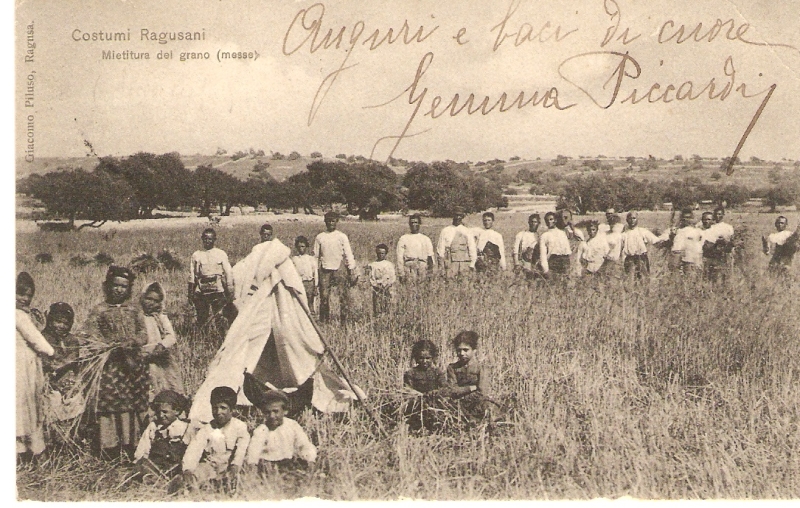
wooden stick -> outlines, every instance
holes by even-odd
[[[295,297],[302,307],[319,337],[327,353],[329,353],[334,363],[349,387],[353,392],[361,403],[366,409],[370,417],[377,426],[379,433],[382,437],[386,437],[386,434],[377,415],[372,408],[361,396],[350,379],[343,366],[325,339],[322,332],[312,316],[306,302],[301,299],[295,289],[285,285],[285,286]]]

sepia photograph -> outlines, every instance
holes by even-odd
[[[788,500],[800,498],[800,181],[800,0],[567,0],[555,3],[538,0],[338,0],[16,0],[13,7],[13,99],[14,155],[16,500],[46,502],[271,501],[313,498],[329,501],[464,500]]]

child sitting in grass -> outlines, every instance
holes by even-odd
[[[489,417],[490,402],[486,395],[489,384],[490,374],[487,368],[483,366],[474,358],[478,343],[478,334],[473,331],[461,331],[452,342],[458,361],[447,366],[448,395],[456,401],[460,411],[471,423]]]
[[[187,431],[188,425],[186,421],[179,419],[179,415],[187,409],[187,399],[173,390],[163,390],[156,395],[151,405],[154,415],[154,419],[145,430],[134,453],[134,458],[140,478],[173,478],[180,472],[180,466],[188,441]]]
[[[404,415],[411,430],[418,430],[424,427],[429,430],[435,430],[441,427],[442,420],[437,411],[442,405],[438,396],[441,390],[447,387],[448,383],[446,374],[435,366],[438,356],[438,349],[434,343],[428,340],[420,340],[413,344],[411,354],[415,366],[404,373],[403,380],[404,388],[419,396],[405,406]]]
[[[259,402],[258,408],[264,416],[264,422],[255,429],[248,448],[246,460],[248,464],[257,466],[261,474],[266,473],[271,466],[292,469],[296,467],[304,468],[316,460],[317,451],[300,425],[295,421],[285,417],[289,401],[285,394],[279,391],[273,390],[266,393],[263,400]]]
[[[213,388],[210,397],[213,418],[211,422],[202,425],[191,439],[182,460],[184,486],[195,486],[215,480],[227,480],[231,489],[235,491],[235,480],[244,461],[250,437],[246,424],[232,415],[238,398],[236,391],[226,386]]]

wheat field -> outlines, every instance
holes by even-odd
[[[455,359],[448,342],[462,329],[475,329],[480,335],[478,358],[492,369],[491,395],[509,409],[503,425],[416,436],[384,417],[380,436],[365,411],[355,406],[348,415],[303,414],[300,421],[319,448],[319,462],[303,476],[285,474],[263,483],[253,474],[246,472],[235,495],[204,491],[178,495],[177,500],[321,498],[335,500],[419,498],[424,499],[583,499],[628,496],[645,499],[800,498],[800,397],[797,360],[800,356],[800,289],[796,267],[789,281],[778,281],[764,273],[767,259],[760,251],[760,235],[771,232],[774,215],[729,213],[727,219],[746,240],[740,263],[725,286],[713,286],[668,272],[664,255],[652,252],[653,275],[647,285],[613,279],[601,284],[575,278],[564,284],[532,286],[508,273],[496,281],[447,281],[438,277],[413,285],[398,286],[390,313],[378,319],[372,318],[369,288],[361,283],[353,292],[355,320],[343,328],[334,323],[321,325],[331,346],[376,409],[390,406],[399,396],[403,371],[410,367],[410,345],[423,337],[441,348],[440,368]],[[141,252],[156,253],[167,247],[187,264],[191,252],[199,248],[200,229],[113,230],[113,226],[79,233],[26,233],[17,235],[17,270],[29,270],[38,285],[33,305],[43,310],[53,301],[67,301],[75,308],[77,327],[100,299],[105,266],[71,266],[71,257],[102,252],[124,265]],[[52,501],[100,500],[153,501],[166,499],[163,488],[124,483],[125,468],[116,463],[103,463],[81,452],[67,451],[51,455],[38,467],[17,469],[18,498]],[[178,349],[189,394],[197,388],[219,343],[204,335],[190,332],[185,270],[152,272],[137,279],[133,298],[148,283],[158,279],[167,291],[166,308],[179,334]],[[360,267],[373,260],[376,243],[387,243],[392,250],[406,227],[403,221],[372,223],[342,222],[339,228],[348,234]],[[257,239],[257,227],[228,225],[223,218],[216,243],[235,261],[245,256]],[[291,247],[297,234],[312,238],[325,227],[319,222],[274,222],[275,236]],[[515,232],[525,228],[524,214],[499,214],[495,227],[504,234],[508,254]],[[642,213],[641,225],[663,229],[668,225],[669,213]],[[421,230],[435,241],[446,220],[426,220]],[[34,258],[41,253],[51,253],[54,262],[41,265]],[[472,215],[466,222],[477,227],[480,218]],[[799,214],[788,214],[792,230]]]

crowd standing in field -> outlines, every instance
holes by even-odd
[[[301,467],[314,462],[318,453],[299,423],[285,417],[289,402],[283,392],[272,390],[257,405],[264,419],[251,436],[245,423],[234,416],[238,394],[232,387],[218,386],[210,394],[213,419],[209,422],[187,422],[188,402],[174,349],[178,337],[163,309],[166,293],[158,282],[146,286],[137,305],[131,301],[135,274],[128,268],[111,265],[102,286],[103,301],[93,308],[78,334],[71,333],[76,313],[67,302],[52,303],[44,321],[31,305],[36,284],[26,271],[19,274],[16,285],[17,359],[17,452],[20,463],[33,460],[46,449],[45,409],[57,413],[47,421],[79,421],[95,455],[108,460],[126,456],[135,462],[138,479],[167,478],[172,492],[210,482],[233,490],[241,467],[253,466],[263,475],[274,469]],[[540,214],[529,215],[528,228],[515,236],[511,257],[515,274],[535,284],[563,281],[568,277],[589,277],[594,281],[623,276],[645,283],[650,273],[649,251],[660,246],[674,253],[676,270],[688,277],[724,283],[730,270],[735,242],[735,229],[724,221],[724,209],[719,208],[695,221],[692,209],[681,210],[680,224],[658,235],[639,225],[637,211],[627,212],[625,227],[614,209],[607,210],[605,225],[592,220],[573,225],[570,211],[547,212],[544,217],[545,231],[540,231]],[[392,305],[393,286],[398,283],[414,283],[437,272],[450,279],[467,280],[474,271],[484,283],[500,276],[507,268],[504,238],[493,228],[495,217],[490,211],[482,215],[483,229],[471,230],[463,224],[465,212],[456,208],[451,225],[441,230],[435,251],[431,239],[419,231],[423,219],[418,215],[409,216],[409,231],[397,241],[396,264],[387,259],[389,248],[385,242],[375,246],[376,260],[366,266],[375,317],[385,314]],[[413,396],[400,412],[411,430],[439,431],[450,414],[458,414],[470,423],[493,420],[495,403],[487,393],[492,370],[476,358],[479,338],[475,331],[460,331],[451,342],[457,361],[442,371],[435,366],[440,352],[434,343],[425,339],[415,342],[410,352],[415,365],[403,375],[403,386]],[[325,228],[313,241],[313,255],[308,253],[310,241],[302,236],[295,238],[296,255],[290,257],[301,279],[312,313],[319,294],[319,320],[331,321],[330,292],[339,290],[340,323],[348,322],[351,290],[358,282],[357,264],[347,235],[337,229],[339,216],[331,211],[324,216]],[[201,233],[202,248],[191,255],[187,297],[195,309],[198,327],[216,324],[222,334],[237,313],[231,265],[225,252],[215,246],[216,232],[209,228]],[[764,254],[771,256],[768,270],[784,276],[798,247],[798,231],[790,232],[785,216],[775,220],[776,232],[762,238]],[[106,355],[94,393],[74,393],[81,374],[81,364],[103,347]],[[273,240],[273,227],[265,223],[259,231],[261,243],[254,250]]]

